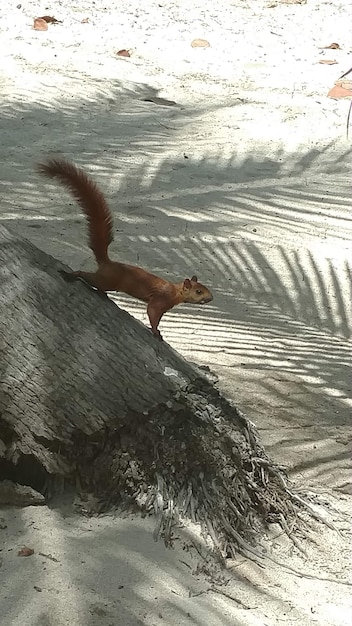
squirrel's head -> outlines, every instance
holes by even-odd
[[[186,303],[201,304],[205,304],[210,302],[214,299],[209,289],[202,284],[198,282],[197,278],[194,274],[191,279],[186,278],[183,282],[183,301]]]

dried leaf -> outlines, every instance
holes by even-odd
[[[54,24],[55,23],[62,23],[62,21],[58,20],[55,18],[51,16],[46,15],[38,18],[37,19],[45,20],[44,21],[49,24],[50,23]]]
[[[322,59],[318,61],[319,64],[330,65],[336,64],[339,63],[335,60]]]
[[[131,57],[131,56],[130,52],[126,49],[122,49],[120,50],[116,53],[118,56],[127,57]]]
[[[23,547],[23,548],[18,551],[18,556],[25,557],[26,557],[30,556],[34,554],[34,549],[32,549],[26,546]]]
[[[338,43],[331,43],[330,45],[326,46],[325,46],[321,49],[340,49],[340,47]]]
[[[210,47],[210,44],[207,40],[198,38],[196,39],[195,39],[191,42],[191,46],[194,48],[195,47]]]
[[[48,30],[48,25],[46,21],[44,19],[40,18],[36,18],[35,20],[34,18],[34,22],[33,26],[34,30],[40,31],[44,31]]]
[[[346,89],[340,86],[340,85],[336,85],[328,92],[327,96],[331,98],[339,99],[342,98],[352,98],[352,89]]]
[[[84,24],[89,23],[89,19],[88,17],[83,19],[82,18],[81,23]]]
[[[352,89],[352,80],[346,79],[338,79],[334,84],[338,86],[342,87],[345,89]]]

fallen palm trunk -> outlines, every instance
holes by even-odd
[[[165,343],[158,342],[145,327],[115,305],[81,283],[66,284],[58,272],[62,265],[32,245],[0,227],[0,344],[1,348],[0,429],[0,476],[30,486],[43,493],[49,484],[53,490],[57,480],[81,485],[81,491],[93,493],[98,497],[100,510],[122,503],[135,506],[144,511],[155,510],[157,522],[154,535],[162,534],[166,542],[170,541],[174,522],[181,516],[199,522],[222,554],[233,554],[234,550],[255,544],[256,532],[270,522],[278,522],[285,532],[293,528],[297,509],[302,503],[287,487],[283,471],[267,457],[254,426],[220,394],[210,373],[188,363]]]

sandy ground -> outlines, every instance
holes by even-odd
[[[62,154],[91,172],[107,194],[116,219],[116,237],[111,249],[115,257],[176,279],[195,273],[216,295],[212,304],[201,309],[182,307],[164,317],[161,328],[165,338],[187,358],[209,366],[219,374],[221,387],[254,420],[271,455],[286,466],[298,489],[313,492],[335,530],[317,524],[316,533],[299,539],[305,554],[279,535],[264,538],[268,557],[260,566],[240,557],[225,574],[208,558],[205,548],[196,552],[192,527],[180,529],[173,551],[153,542],[150,521],[114,515],[88,519],[75,513],[69,503],[58,501],[47,507],[2,510],[0,526],[0,626],[188,625],[275,626],[283,624],[342,626],[352,623],[350,562],[351,534],[351,408],[350,373],[351,271],[347,262],[351,251],[350,174],[350,143],[345,136],[349,101],[332,101],[325,96],[335,80],[352,66],[350,31],[352,8],[350,0],[310,0],[304,5],[282,5],[267,1],[160,0],[21,2],[2,0],[0,10],[1,78],[1,222],[76,269],[93,267],[79,210],[61,190],[37,178],[33,164],[47,155]],[[45,14],[64,21],[41,33],[32,30],[32,18]],[[120,296],[116,301],[145,323],[144,307]],[[17,552],[24,544],[36,549],[32,558],[18,558]],[[191,41],[198,36],[209,40],[209,48],[191,48]],[[130,49],[131,58],[117,57],[117,50]],[[334,41],[340,44],[339,50],[321,49]],[[338,61],[335,65],[319,64],[321,59]]]

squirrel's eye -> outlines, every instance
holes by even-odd
[[[197,295],[201,295],[203,293],[201,289],[197,289],[196,292]]]

